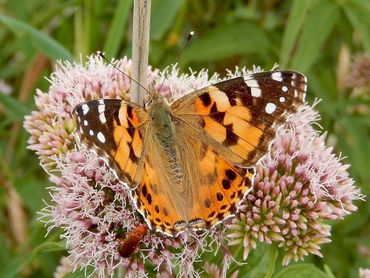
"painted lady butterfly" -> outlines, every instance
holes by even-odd
[[[236,212],[239,202],[250,189],[254,172],[253,167],[267,151],[277,129],[304,101],[307,83],[306,77],[299,73],[290,71],[271,71],[251,74],[214,84],[186,95],[170,104],[159,94],[154,94],[144,108],[136,104],[115,99],[103,99],[86,102],[79,105],[74,110],[80,139],[105,159],[120,179],[131,187],[131,195],[138,210],[144,217],[150,228],[173,236],[186,229],[202,229],[211,226]]]

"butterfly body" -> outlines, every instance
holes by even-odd
[[[303,103],[306,87],[306,78],[299,73],[287,71],[283,72],[277,71],[254,74],[221,82],[186,95],[170,104],[160,95],[154,93],[146,108],[131,103],[118,100],[102,99],[81,104],[76,107],[77,125],[81,140],[104,157],[120,179],[132,188],[131,193],[137,208],[147,221],[149,227],[170,235],[175,235],[186,229],[206,228],[235,213],[239,202],[250,189],[254,173],[252,166],[266,153],[278,127]]]
[[[118,252],[122,257],[127,258],[131,256],[138,248],[140,244],[141,241],[145,235],[148,229],[148,227],[146,224],[142,224],[130,231],[127,236],[124,240],[120,240],[120,244],[118,248]]]

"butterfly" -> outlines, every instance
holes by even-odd
[[[145,235],[149,227],[145,224],[141,224],[135,228],[130,232],[129,232],[127,236],[124,240],[120,240],[120,244],[118,248],[118,251],[121,256],[127,258],[131,256],[137,249],[141,241]]]
[[[266,153],[278,129],[286,120],[304,101],[307,84],[307,78],[298,72],[290,71],[270,71],[251,74],[220,82],[185,95],[169,104],[163,96],[154,92],[144,107],[137,104],[116,99],[100,99],[78,104],[74,110],[79,140],[104,158],[120,180],[131,188],[130,195],[136,208],[144,217],[149,228],[174,237],[185,230],[209,228],[237,211],[238,205],[251,188],[254,175],[254,166]]]

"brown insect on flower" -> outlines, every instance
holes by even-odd
[[[145,235],[149,227],[145,224],[141,224],[128,233],[128,235],[125,239],[121,240],[120,245],[118,249],[118,251],[122,257],[128,258],[129,257],[136,251],[141,241]]]

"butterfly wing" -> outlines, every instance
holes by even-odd
[[[266,152],[270,143],[275,136],[277,128],[284,122],[289,115],[295,112],[304,101],[307,83],[306,77],[300,73],[289,71],[274,71],[257,73],[221,82],[190,94],[174,102],[171,106],[175,117],[197,131],[203,142],[212,146],[222,155],[226,157],[233,163],[243,166],[254,165]]]
[[[168,159],[154,140],[148,141],[142,181],[135,190],[134,198],[138,209],[147,220],[150,227],[170,235],[176,235],[187,228],[194,229],[209,227],[229,215],[234,213],[239,202],[251,186],[251,181],[254,173],[253,169],[248,169],[235,166],[225,158],[219,155],[215,149],[201,141],[196,131],[180,121],[176,125],[176,139],[173,147],[176,158],[177,171],[168,164]]]
[[[114,169],[119,178],[131,186],[137,185],[141,178],[143,166],[143,158],[145,136],[147,128],[147,112],[142,108],[134,104],[115,99],[100,99],[82,103],[76,106],[74,113],[76,117],[77,129],[81,142],[96,151],[98,154],[107,159],[109,166]]]

